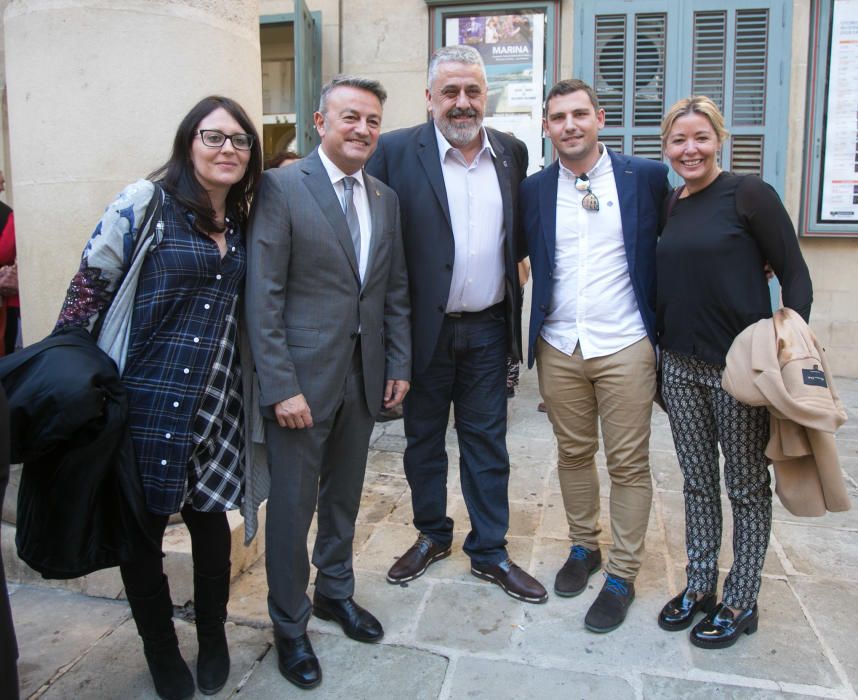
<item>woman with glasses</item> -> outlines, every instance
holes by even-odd
[[[118,363],[129,400],[129,427],[148,512],[162,537],[170,515],[180,511],[191,535],[198,653],[197,683],[201,693],[214,694],[224,686],[230,670],[224,626],[229,589],[231,536],[225,511],[239,507],[244,484],[245,438],[243,383],[250,382],[249,357],[239,354],[239,318],[246,265],[244,235],[251,197],[260,177],[262,158],[257,131],[241,106],[226,97],[212,96],[199,101],[179,124],[169,160],[146,179],[129,186],[106,211],[84,251],[80,268],[71,283],[56,328],[77,326],[93,330],[110,305],[128,265],[126,252],[153,196],[160,197],[153,180],[163,189],[164,197],[155,238],[144,259],[136,287],[127,349]],[[180,652],[172,620],[173,607],[160,553],[120,565],[122,579],[158,696],[172,700],[194,696],[194,679]]]
[[[678,101],[667,113],[661,127],[664,152],[672,168],[684,181],[666,204],[667,218],[657,249],[657,329],[663,357],[662,391],[684,480],[687,561],[687,587],[664,606],[657,620],[661,628],[672,632],[690,627],[699,611],[707,614],[690,632],[690,642],[701,648],[723,648],[734,644],[740,635],[754,633],[758,625],[758,596],[771,527],[770,478],[765,450],[769,436],[768,409],[741,404],[720,387],[728,347],[744,328],[773,314],[765,269],[767,261],[782,284],[783,304],[808,319],[812,300],[811,282],[790,218],[773,188],[756,176],[723,172],[717,160],[727,133],[722,115],[709,97],[695,96]],[[724,458],[724,479],[733,517],[733,563],[726,578],[720,603],[716,595],[722,524],[719,476],[719,446]]]

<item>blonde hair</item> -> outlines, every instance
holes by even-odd
[[[681,99],[671,106],[663,118],[661,125],[661,134],[662,146],[666,145],[668,136],[676,120],[693,113],[699,114],[707,118],[716,133],[719,143],[723,143],[728,137],[729,133],[725,127],[724,117],[716,105],[708,96],[697,95]]]

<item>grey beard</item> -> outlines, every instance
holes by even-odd
[[[452,146],[461,147],[470,143],[479,134],[482,124],[478,123],[474,125],[457,125],[453,123],[448,119],[445,118],[438,121],[438,127],[442,134]]]

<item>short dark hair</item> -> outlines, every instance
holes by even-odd
[[[364,90],[369,92],[376,96],[382,106],[387,98],[387,92],[378,80],[352,75],[337,75],[322,87],[320,95],[319,107],[318,111],[323,115],[326,113],[328,96],[336,87],[350,87]]]
[[[151,180],[159,180],[165,191],[195,214],[201,229],[210,232],[222,231],[223,227],[215,223],[215,214],[208,194],[196,177],[191,158],[191,148],[201,120],[221,107],[236,120],[244,132],[254,137],[246,172],[241,180],[230,188],[226,200],[226,211],[241,227],[246,223],[252,197],[261,176],[262,168],[262,155],[260,139],[254,125],[241,105],[229,98],[213,94],[202,99],[184,116],[177,129],[170,158],[147,177]]]
[[[302,158],[299,154],[289,149],[283,149],[275,154],[265,162],[265,169],[270,169],[280,167],[285,162],[299,160]]]
[[[600,108],[598,97],[594,89],[588,84],[578,79],[565,79],[556,83],[549,91],[544,103],[544,115],[547,116],[549,102],[553,97],[565,95],[578,91],[582,91],[587,94],[594,108],[597,113]]]

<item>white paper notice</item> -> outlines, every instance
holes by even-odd
[[[828,90],[827,117],[822,181],[821,220],[832,222],[858,222],[858,0],[835,0],[834,4]]]

